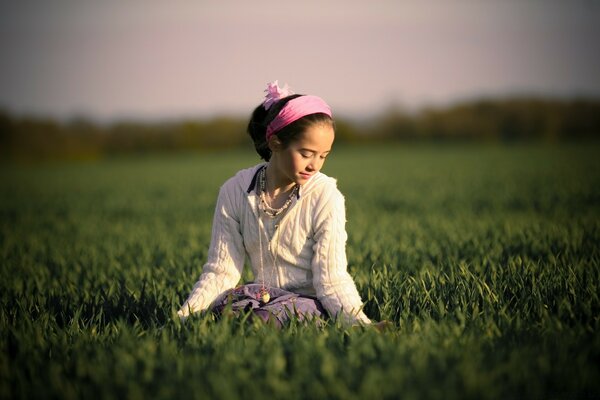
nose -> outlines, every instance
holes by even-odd
[[[319,158],[313,158],[309,164],[307,166],[307,170],[309,170],[311,172],[319,171],[321,168],[323,164],[323,160]]]

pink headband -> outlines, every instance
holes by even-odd
[[[267,126],[266,135],[266,139],[269,140],[271,136],[293,122],[307,115],[319,113],[323,113],[332,118],[332,113],[330,107],[320,97],[309,95],[304,95],[288,101],[271,123]],[[276,102],[282,98],[292,94],[287,85],[283,89],[279,89],[276,81],[269,84],[266,91],[267,95],[263,104],[267,110]]]
[[[307,115],[319,113],[323,113],[332,118],[331,108],[318,96],[305,95],[291,100],[286,104],[272,122],[267,126],[266,135],[267,141],[274,134],[293,122]]]

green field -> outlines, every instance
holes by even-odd
[[[600,143],[555,146],[421,145],[335,148],[323,172],[338,178],[339,187],[346,196],[349,269],[365,302],[365,312],[372,318],[392,321],[394,328],[381,334],[374,329],[293,325],[283,330],[231,320],[213,321],[210,316],[196,316],[181,325],[175,313],[199,275],[207,253],[213,208],[220,184],[237,170],[258,162],[251,151],[110,159],[96,162],[0,166],[0,346],[0,398],[64,398],[357,399],[398,398],[409,399],[600,398],[600,160]]]

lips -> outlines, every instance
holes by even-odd
[[[303,173],[299,173],[300,176],[306,179],[308,179],[313,175],[311,174]]]

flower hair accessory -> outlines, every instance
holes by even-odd
[[[268,83],[267,89],[265,89],[266,94],[265,99],[263,102],[263,105],[266,110],[269,110],[271,106],[277,102],[281,99],[293,94],[294,94],[286,83],[283,88],[280,88],[278,84],[278,80],[273,81],[275,82]]]

